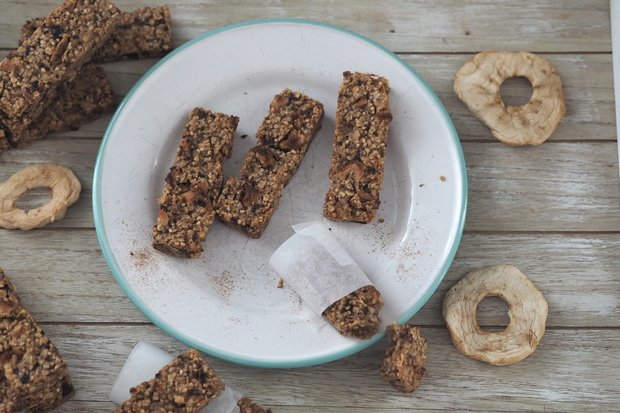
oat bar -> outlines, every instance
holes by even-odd
[[[215,218],[214,206],[220,193],[223,177],[223,161],[231,156],[234,133],[239,121],[238,117],[213,112],[196,107],[191,113],[173,164],[166,178],[162,197],[158,199],[160,209],[156,224],[153,229],[153,247],[164,253],[185,258],[198,258],[204,249],[202,245]]]
[[[66,362],[61,356],[56,348],[21,303],[14,287],[0,268],[0,411],[7,413],[19,412],[23,410],[28,413],[33,412],[46,412],[55,408],[73,396],[74,390],[69,377]]]
[[[93,54],[109,36],[115,25],[119,11],[109,0],[67,0],[50,14],[43,23],[17,50],[10,52],[0,64],[0,122],[9,133],[9,140],[12,134],[18,134],[40,115],[45,107],[51,103],[56,95],[59,85],[74,79],[79,69],[90,60]]]
[[[407,393],[413,393],[414,390],[419,387],[420,382],[424,375],[425,369],[423,366],[427,360],[427,355],[426,353],[428,345],[426,339],[420,336],[420,327],[415,327],[405,324],[401,325],[395,322],[386,328],[390,341],[390,346],[387,348],[385,357],[380,372],[381,376],[393,387],[400,392]]]
[[[36,140],[44,138],[49,133],[75,130],[84,124],[93,121],[103,113],[114,111],[116,106],[113,93],[105,70],[91,63],[86,63],[74,80],[61,86],[54,102],[45,109],[41,115],[22,132],[12,136],[12,147],[21,147],[30,144]]]
[[[368,223],[374,221],[380,202],[379,197],[382,184],[389,125],[392,119],[389,102],[389,82],[384,78],[370,74],[343,72],[344,80],[340,87],[336,117],[336,125],[331,166],[329,171],[330,187],[326,195],[323,211],[323,215],[330,220]]]
[[[368,339],[378,332],[378,327],[382,320],[379,316],[379,312],[384,304],[379,292],[373,285],[368,285],[357,290],[338,300],[325,309],[322,314],[333,327],[341,334],[348,337],[355,337],[361,339]]]
[[[236,229],[254,238],[259,238],[264,231],[279,201],[285,186],[290,180],[301,161],[302,157],[299,151],[285,152],[262,146],[256,146],[249,151],[243,164],[240,177],[229,177],[220,195],[216,208],[219,219],[227,225]]]
[[[239,400],[237,404],[239,408],[239,413],[272,413],[272,410],[270,408],[265,410],[264,408],[256,404],[250,399],[244,397]]]
[[[206,406],[224,390],[225,386],[214,371],[195,349],[191,349],[180,355],[158,372],[154,378],[135,387],[130,389],[131,398],[125,401],[114,413],[131,412],[141,413],[158,412],[191,413],[198,412]]]
[[[241,177],[230,177],[226,183],[216,206],[217,216],[225,224],[236,229],[256,239],[261,236],[278,204],[284,189],[296,172],[312,140],[319,129],[324,111],[322,104],[298,92],[285,89],[282,93],[275,96],[270,105],[269,112],[263,121],[256,135],[258,145],[251,149],[247,155],[241,170]]]
[[[124,12],[120,13],[116,26],[108,40],[95,52],[91,62],[98,63],[112,62],[127,59],[154,58],[162,57],[172,50],[172,27],[170,13],[168,6],[159,6],[157,7],[143,7],[131,12]],[[26,22],[22,29],[22,37],[20,41],[20,45],[41,25],[45,18],[35,18]]]
[[[10,148],[10,143],[7,136],[6,132],[0,127],[0,154],[5,150]]]

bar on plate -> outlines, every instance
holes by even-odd
[[[323,311],[323,315],[334,328],[342,335],[362,339],[368,339],[378,332],[378,327],[382,320],[379,316],[379,312],[384,304],[379,292],[372,284],[358,289],[335,302]]]
[[[278,204],[284,189],[290,181],[299,167],[310,144],[320,127],[324,110],[322,104],[298,92],[285,89],[281,93],[275,96],[270,105],[268,114],[264,119],[256,135],[258,145],[251,149],[247,155],[241,170],[241,177],[230,177],[226,183],[219,198],[216,208],[218,218],[225,224],[238,230],[254,238],[259,238],[266,228]]]
[[[170,255],[186,258],[198,258],[204,250],[203,245],[215,217],[214,207],[220,193],[223,177],[223,161],[231,156],[234,133],[240,118],[220,113],[216,113],[200,108],[195,108],[190,114],[172,167],[166,177],[162,196],[158,200],[160,210],[153,231],[153,248]]]
[[[329,171],[330,187],[326,195],[323,211],[323,215],[330,220],[368,223],[374,220],[380,204],[379,198],[383,177],[389,126],[392,119],[389,101],[389,81],[382,77],[366,73],[348,72],[343,73],[344,78],[339,90],[334,141],[333,146],[332,163]]]

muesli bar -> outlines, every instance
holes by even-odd
[[[43,23],[17,50],[10,52],[0,64],[0,122],[9,133],[9,140],[12,134],[17,134],[22,131],[42,113],[43,109],[53,101],[59,86],[65,82],[73,80],[80,68],[91,59],[92,55],[110,35],[115,26],[119,11],[109,0],[66,0],[62,5],[50,13]]]
[[[113,93],[106,73],[104,69],[91,63],[86,63],[74,80],[61,86],[54,102],[45,109],[42,114],[23,131],[18,134],[13,135],[11,147],[21,147],[30,144],[36,140],[44,138],[49,133],[74,130],[86,123],[93,121],[103,113],[114,111],[116,106]]]
[[[239,400],[237,404],[239,408],[239,413],[272,413],[272,410],[269,408],[265,410],[264,408],[254,403],[250,398],[244,397]]]
[[[214,371],[195,349],[191,349],[177,357],[158,372],[154,378],[135,387],[130,390],[131,397],[118,408],[114,413],[133,412],[137,413],[160,412],[191,413],[198,412],[208,405],[212,400],[220,395],[225,386]]]
[[[374,221],[380,202],[379,196],[382,184],[389,125],[392,119],[389,102],[389,83],[387,79],[371,74],[352,72],[343,73],[344,78],[339,91],[332,159],[332,164],[329,171],[330,187],[326,195],[323,211],[323,215],[330,220],[368,223]]]
[[[0,127],[0,154],[5,150],[10,148],[10,143],[7,137],[7,135],[5,131]]]
[[[285,152],[262,146],[256,146],[249,151],[243,164],[240,177],[229,177],[220,195],[216,208],[218,218],[224,223],[254,238],[259,238],[267,226],[272,215],[278,204],[285,186],[290,181],[301,161],[302,157],[299,151]]]
[[[67,364],[54,345],[36,323],[20,301],[15,288],[4,272],[0,268],[0,411],[8,413],[24,411],[28,412],[45,412],[55,408],[73,396],[74,390],[67,372]]]
[[[172,50],[172,27],[170,13],[168,6],[160,6],[156,7],[143,7],[131,12],[122,12],[119,16],[116,27],[109,38],[94,54],[91,61],[95,63],[103,63],[129,59],[154,58],[162,57]],[[36,18],[27,21],[22,28],[22,37],[20,41],[20,45],[42,24],[45,18]]]
[[[394,322],[394,324],[387,327],[387,333],[390,339],[390,344],[386,351],[385,357],[380,372],[381,376],[393,387],[397,390],[404,393],[413,393],[414,390],[419,387],[420,382],[424,375],[425,369],[423,366],[427,360],[427,340],[420,336],[420,327],[415,327],[405,324],[401,325]]]
[[[349,337],[355,337],[361,339],[368,339],[378,332],[378,327],[382,320],[379,316],[379,312],[384,304],[379,292],[373,285],[368,285],[353,292],[335,302],[323,311],[323,315],[338,332],[343,335]]]
[[[163,194],[158,200],[160,207],[158,218],[153,230],[153,247],[164,253],[185,258],[198,258],[204,250],[202,244],[205,240],[215,217],[214,206],[220,193],[223,177],[223,161],[231,156],[234,133],[239,121],[238,117],[213,112],[197,107],[191,113],[183,134],[173,165],[165,179]]]
[[[275,96],[270,105],[269,112],[263,121],[256,135],[258,144],[248,152],[241,170],[241,177],[232,177],[228,179],[219,198],[216,208],[218,218],[225,224],[238,230],[254,238],[260,238],[278,204],[285,186],[289,183],[300,165],[309,146],[320,126],[324,111],[322,104],[298,92],[284,89],[282,93]]]
[[[51,411],[57,408],[75,395],[75,390],[68,374],[66,374],[55,380],[51,381],[47,387],[40,391],[25,396],[26,405],[28,406],[24,411],[27,413],[43,413]]]
[[[50,341],[48,337],[35,322],[29,314],[24,318],[17,321],[3,339],[5,349],[0,356],[0,367],[4,370],[4,374],[10,385],[18,395],[23,396],[48,388],[50,381],[67,373],[67,362],[62,358],[55,345]]]

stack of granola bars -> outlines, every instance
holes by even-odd
[[[94,64],[130,58],[159,57],[172,50],[172,29],[168,7],[141,8],[131,13],[121,13],[110,0],[66,0],[61,6],[51,12],[47,17],[30,20],[24,25],[19,47],[10,53],[0,64],[0,153],[6,149],[24,146],[51,133],[75,129],[97,118],[100,114],[114,110],[115,104],[113,92],[104,69]]]

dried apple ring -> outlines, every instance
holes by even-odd
[[[7,229],[18,229],[27,230],[42,227],[52,222],[62,219],[65,215],[67,208],[78,200],[82,186],[72,171],[67,167],[55,164],[43,163],[31,165],[16,173],[5,182],[0,184],[0,226]],[[41,207],[28,211],[15,208],[15,202],[28,190],[40,187],[49,187],[53,193],[50,201]]]
[[[555,130],[566,111],[560,76],[552,65],[546,60],[534,54],[526,52],[506,52],[489,51],[479,53],[459,69],[454,82],[454,90],[457,95],[467,106],[470,111],[484,124],[491,129],[492,134],[500,141],[509,145],[537,145],[545,141]],[[500,86],[507,78],[524,76],[532,83],[533,91],[530,101],[520,106],[506,106],[500,95]]]
[[[544,333],[548,309],[547,302],[536,286],[517,268],[511,265],[498,265],[470,272],[450,289],[444,297],[443,314],[453,342],[459,352],[472,358],[484,361],[494,365],[504,365],[513,364],[525,358],[534,351]],[[482,331],[477,322],[476,311],[478,303],[487,296],[498,296],[507,302],[510,308],[509,312],[510,322],[504,331],[495,333]]]

